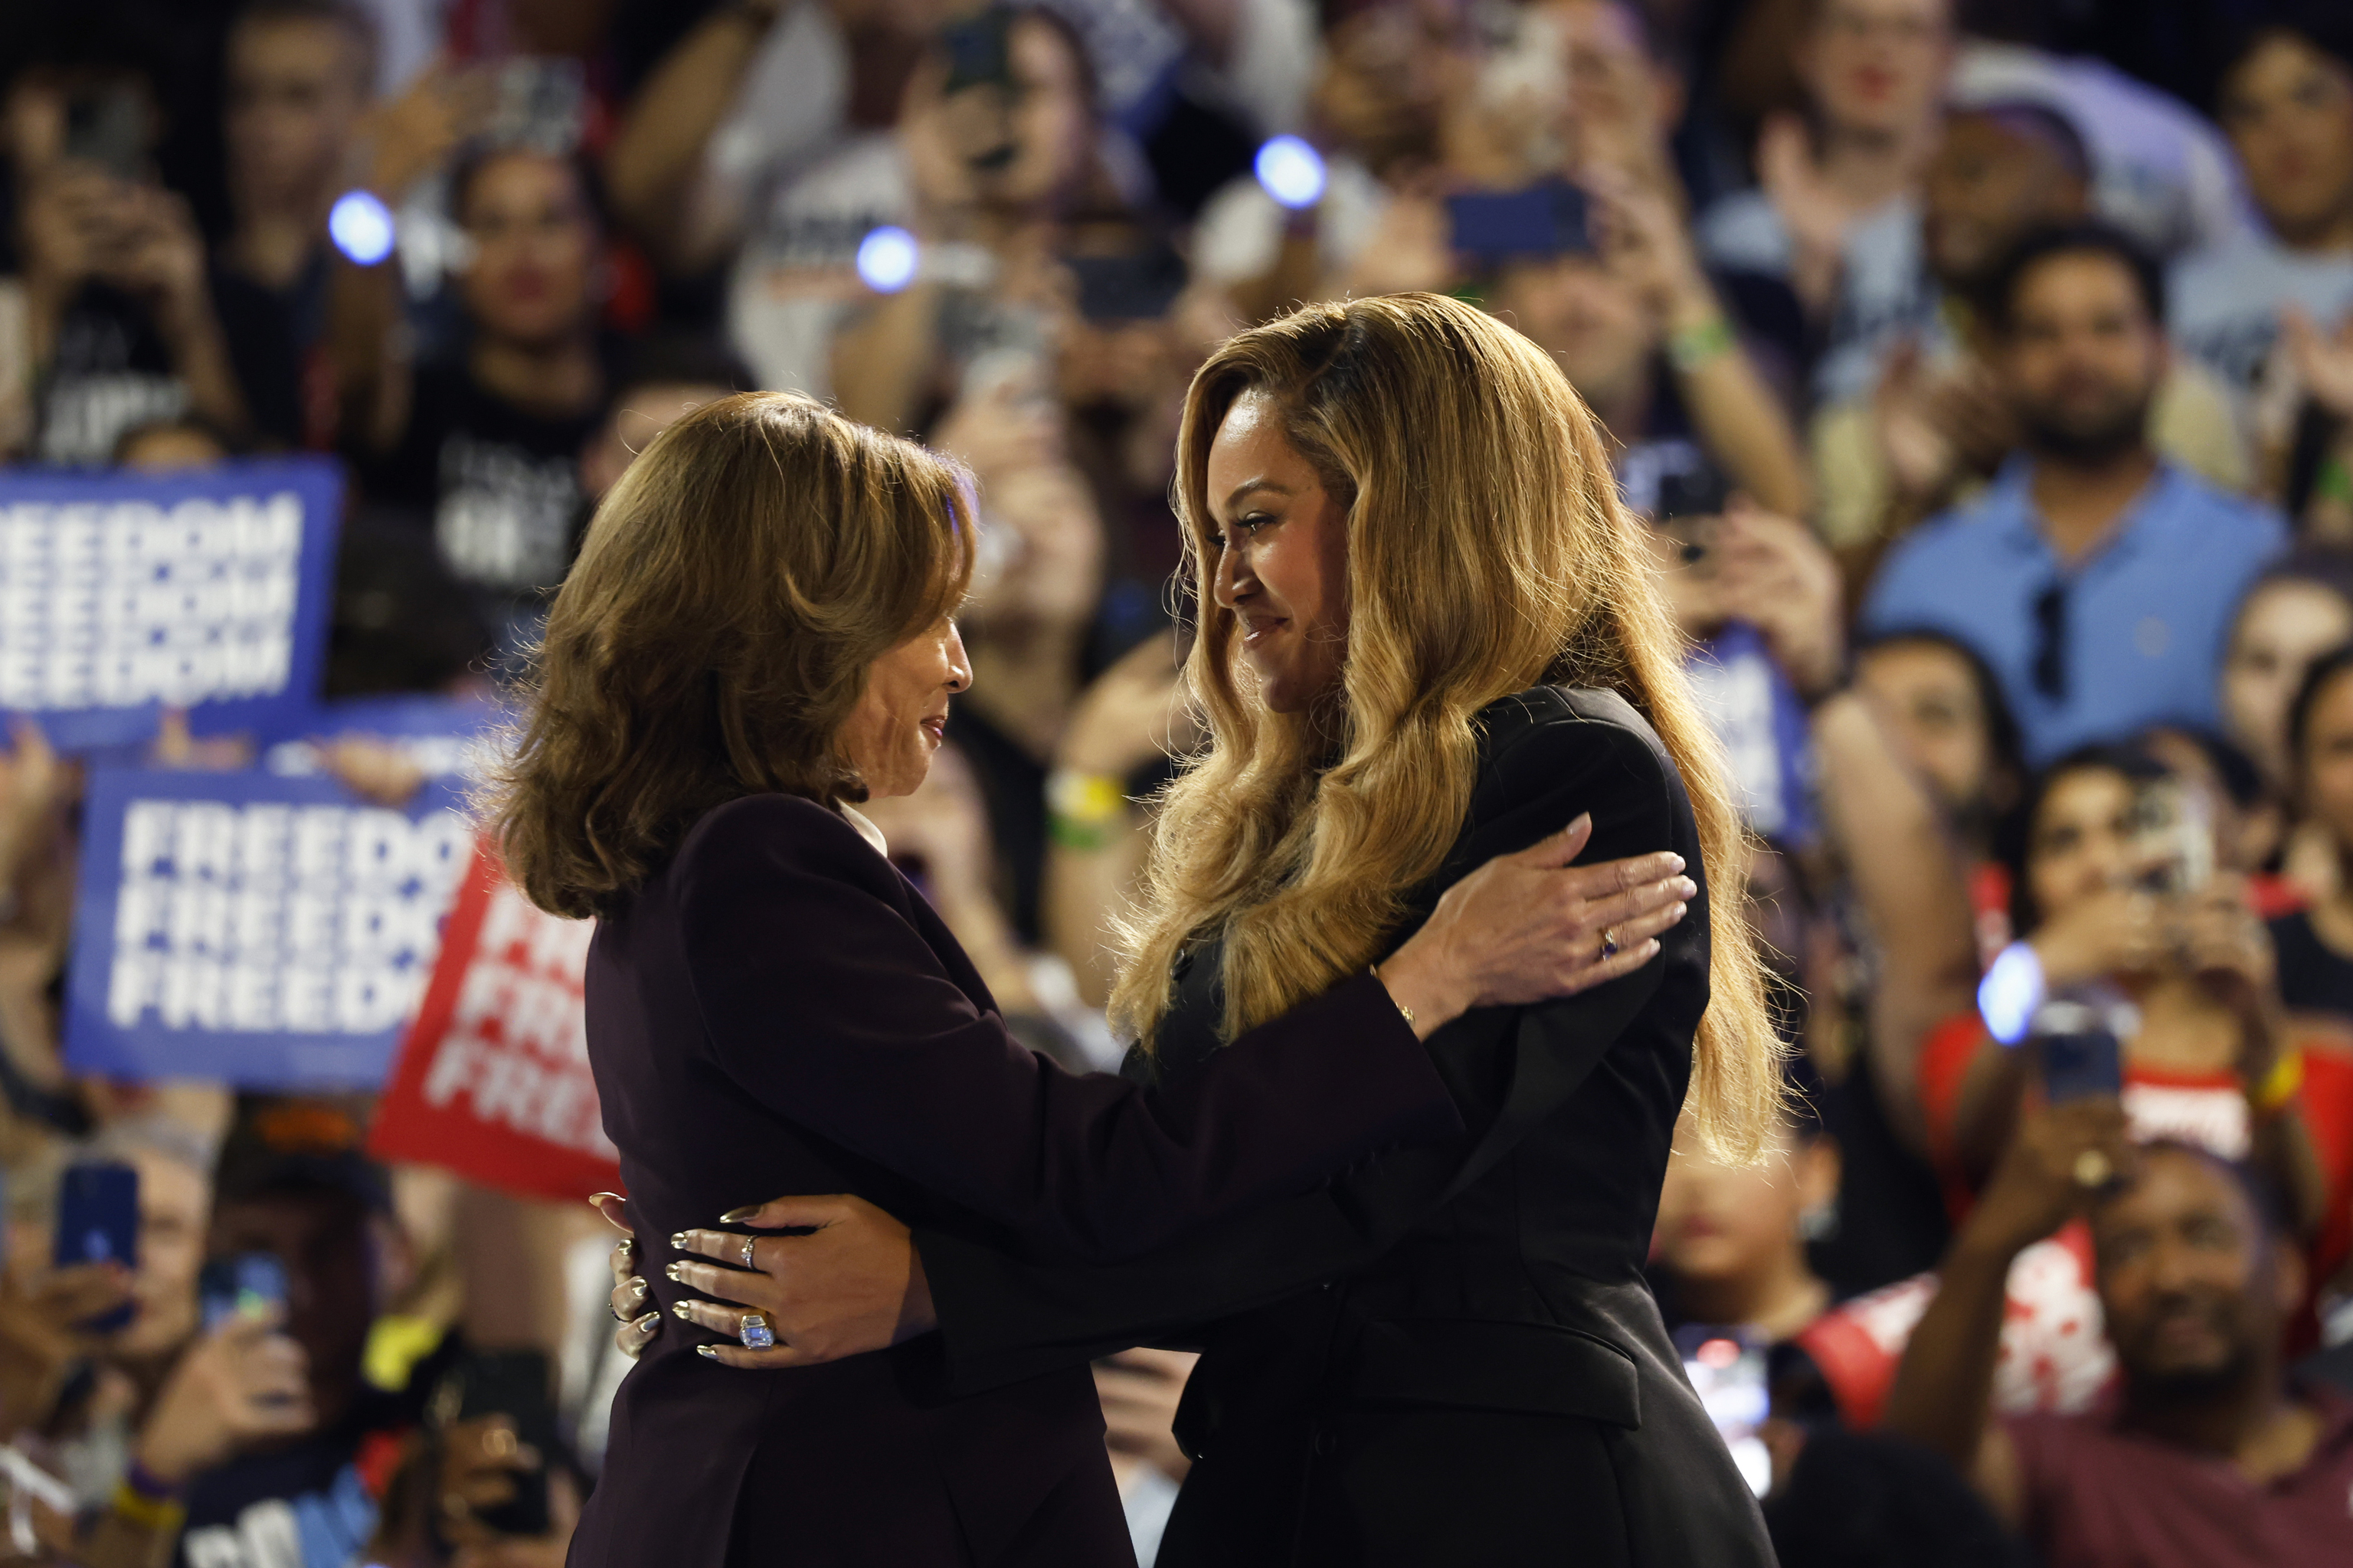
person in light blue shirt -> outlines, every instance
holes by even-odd
[[[2216,675],[2233,609],[2247,587],[2288,542],[2278,517],[2160,461],[2145,439],[2147,408],[2166,369],[2162,279],[2154,262],[2122,235],[2094,224],[2039,233],[2020,247],[1989,291],[1994,368],[2023,433],[2022,447],[1981,496],[1922,525],[1891,550],[1863,604],[1865,634],[1919,629],[1945,631],[1978,651],[2000,680],[2035,766],[2089,740],[2127,735],[2161,721],[2214,727]]]
[[[2263,221],[2260,229],[2182,260],[2170,281],[2173,336],[2184,350],[2206,361],[2242,388],[2254,392],[2267,373],[2284,308],[2294,307],[2327,330],[2353,313],[2353,31],[2340,0],[2335,19],[2324,22],[2321,6],[2296,23],[2270,18],[2242,31],[2222,60],[2217,113],[2246,171],[2248,186]]]

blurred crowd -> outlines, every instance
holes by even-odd
[[[2353,1560],[2353,17],[2344,5],[2200,0],[83,0],[0,17],[0,460],[11,467],[190,471],[288,450],[333,454],[348,479],[326,694],[493,694],[517,673],[596,502],[668,421],[732,390],[797,388],[958,457],[976,476],[987,533],[964,627],[976,677],[924,789],[871,811],[1030,1045],[1080,1069],[1117,1064],[1101,1010],[1154,792],[1199,739],[1176,679],[1190,606],[1168,494],[1183,389],[1210,344],[1297,302],[1424,289],[1478,302],[1552,354],[1605,427],[1748,806],[1752,915],[1770,946],[1798,1107],[1764,1164],[1733,1170],[1680,1144],[1660,1209],[1651,1284],[1790,1563],[2285,1564]],[[0,762],[0,1482],[10,1516],[0,1560],[224,1568],[560,1564],[615,1383],[598,1218],[364,1154],[370,1100],[83,1076],[60,1059],[79,769],[20,721]],[[1145,1563],[1187,1463],[1168,1429],[1190,1357],[1140,1350],[1097,1368],[1115,1467]],[[61,1193],[91,1161],[137,1171],[138,1266],[53,1264]],[[206,1259],[276,1257],[283,1306],[208,1312]],[[349,736],[326,753],[355,791],[396,801],[417,783],[395,753]],[[240,768],[250,749],[166,722],[155,766]]]

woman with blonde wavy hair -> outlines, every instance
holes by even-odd
[[[1620,508],[1595,422],[1548,356],[1478,311],[1436,295],[1402,295],[1307,308],[1229,340],[1196,375],[1180,434],[1178,494],[1201,618],[1187,673],[1212,742],[1167,792],[1113,1010],[1138,1036],[1128,1075],[1166,1088],[1215,1067],[1254,1029],[1366,972],[1386,974],[1472,868],[1575,827],[1596,857],[1671,853],[1707,874],[1693,914],[1641,945],[1639,968],[1565,999],[1467,1010],[1429,1042],[1468,1125],[1456,1138],[1378,1157],[1326,1186],[1116,1265],[1049,1263],[917,1223],[911,1239],[863,1207],[781,1200],[750,1217],[755,1226],[825,1221],[769,1278],[714,1282],[825,1352],[771,1352],[781,1365],[887,1341],[892,1328],[859,1306],[918,1259],[953,1387],[995,1388],[1138,1342],[1201,1348],[1176,1425],[1194,1463],[1161,1544],[1162,1565],[1526,1563],[1766,1564],[1772,1560],[1754,1502],[1690,1388],[1641,1275],[1679,1112],[1724,1155],[1753,1159],[1778,1111],[1781,1081],[1739,887],[1740,828],[1635,524]],[[1602,928],[1596,957],[1628,946]]]
[[[604,1469],[570,1549],[574,1568],[847,1563],[1117,1564],[1129,1553],[1089,1372],[1076,1363],[1005,1388],[951,1390],[928,1343],[754,1379],[721,1363],[773,1351],[820,1359],[829,1340],[691,1296],[828,1249],[744,1231],[738,1205],[777,1190],[852,1194],[963,1240],[1068,1258],[1118,1259],[1307,1192],[1372,1153],[1460,1132],[1445,1048],[1422,1040],[1472,1007],[1546,999],[1608,984],[1642,961],[1640,948],[1604,959],[1588,932],[1611,920],[1630,937],[1671,927],[1691,887],[1669,856],[1569,868],[1584,836],[1568,834],[1473,872],[1377,978],[1351,973],[1243,1033],[1200,1070],[1156,1086],[1063,1071],[1016,1044],[967,957],[854,806],[918,788],[970,673],[953,619],[970,570],[973,514],[966,478],[942,459],[791,394],[752,394],[706,405],[661,433],[605,499],[551,611],[518,744],[485,802],[516,884],[544,909],[598,921],[586,967],[587,1050],[647,1260],[666,1266],[625,1303],[641,1327],[666,1308],[724,1337],[673,1332],[634,1369],[616,1398]],[[882,1287],[892,1337],[917,1333],[930,1309],[901,1232],[900,1274]]]

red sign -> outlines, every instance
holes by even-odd
[[[585,1041],[584,969],[594,922],[554,917],[536,908],[507,880],[489,842],[481,842],[448,920],[436,968],[377,1110],[369,1147],[380,1158],[436,1165],[488,1186],[534,1197],[570,1200],[620,1188],[617,1151],[605,1137]]]

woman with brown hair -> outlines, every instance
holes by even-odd
[[[1203,615],[1187,673],[1212,743],[1163,797],[1148,885],[1113,1005],[1140,1039],[1128,1075],[1171,1088],[1217,1066],[1253,1029],[1373,966],[1387,974],[1465,871],[1590,816],[1594,853],[1678,853],[1712,886],[1636,971],[1560,1001],[1471,1011],[1429,1040],[1469,1125],[1458,1137],[1382,1157],[1330,1185],[1112,1266],[1045,1262],[916,1222],[913,1236],[861,1202],[780,1199],[746,1217],[755,1228],[818,1224],[752,1274],[689,1264],[688,1284],[766,1314],[787,1343],[767,1352],[720,1351],[732,1366],[809,1368],[935,1321],[952,1387],[998,1388],[1137,1342],[1200,1347],[1177,1428],[1194,1464],[1161,1545],[1161,1564],[1622,1563],[1724,1565],[1770,1562],[1757,1508],[1688,1384],[1641,1274],[1680,1109],[1713,1150],[1753,1160],[1778,1118],[1781,1081],[1740,894],[1740,832],[1713,743],[1683,679],[1680,646],[1589,415],[1547,355],[1475,309],[1427,294],[1311,307],[1229,340],[1196,375],[1179,440],[1179,497]],[[928,1308],[902,1321],[870,1306],[915,1271]],[[694,1302],[680,1315],[725,1333],[743,1307]],[[690,1232],[688,1249],[718,1257],[726,1239]]]
[[[969,673],[953,620],[970,568],[973,513],[961,473],[935,457],[789,394],[723,398],[671,425],[608,493],[552,610],[522,732],[488,803],[512,876],[542,908],[599,921],[586,968],[588,1050],[637,1225],[682,1253],[677,1234],[764,1192],[849,1192],[972,1244],[1034,1247],[1041,1256],[1113,1258],[1176,1241],[1204,1224],[1305,1192],[1369,1153],[1461,1128],[1444,1077],[1419,1038],[1471,1008],[1555,997],[1631,973],[1695,889],[1670,853],[1572,870],[1586,833],[1562,834],[1474,873],[1377,977],[1353,972],[1265,1016],[1203,1070],[1158,1087],[1063,1072],[1018,1046],[946,927],[888,860],[852,803],[915,790]],[[933,1346],[841,1361],[789,1379],[741,1379],[674,1337],[631,1372],[616,1404],[604,1474],[573,1545],[573,1563],[705,1568],[753,1561],[1119,1563],[1128,1549],[1084,1366],[957,1398],[942,1384]],[[712,1232],[744,1269],[783,1243]],[[745,1347],[769,1342],[766,1324],[736,1312],[728,1330]],[[894,1322],[917,1284],[904,1268],[890,1287]],[[675,1262],[650,1296],[677,1306]]]

